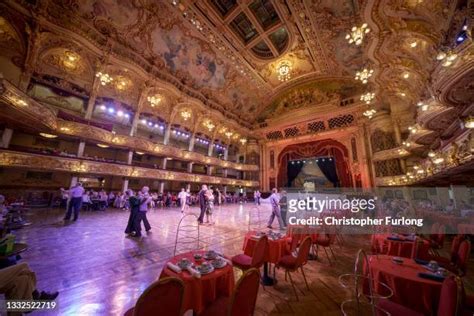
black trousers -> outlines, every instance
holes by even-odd
[[[77,220],[79,213],[79,211],[82,205],[82,197],[75,197],[70,200],[65,218],[67,220],[71,219],[72,211],[74,208],[74,220]]]
[[[200,215],[198,219],[198,220],[201,224],[203,221],[206,208],[206,205],[201,203],[200,204]]]
[[[146,212],[140,211],[138,211],[134,217],[134,225],[133,225],[136,230],[136,236],[141,236],[141,222],[143,221],[146,232],[147,230],[148,232],[151,228],[151,226],[148,221]]]

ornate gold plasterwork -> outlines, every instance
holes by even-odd
[[[218,183],[225,185],[237,185],[247,187],[259,187],[259,181],[237,180],[204,175],[199,175],[170,171],[138,167],[108,163],[69,158],[45,156],[40,155],[7,151],[2,151],[0,154],[0,166],[9,167],[19,167],[33,169],[79,173],[106,175],[110,175],[124,177],[171,180],[184,182],[203,183],[215,184]]]

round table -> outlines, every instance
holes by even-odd
[[[392,261],[393,256],[381,255],[373,255],[368,258],[369,264],[370,272],[374,281],[375,287],[375,291],[384,291],[376,284],[384,283],[390,287],[393,291],[393,296],[389,299],[397,303],[408,307],[425,315],[429,315],[436,311],[441,292],[442,282],[426,279],[417,275],[421,272],[429,272],[426,268],[418,264],[413,259],[404,259],[403,264],[397,264]]]
[[[274,240],[269,237],[264,258],[264,271],[262,279],[262,284],[270,286],[277,282],[275,279],[270,277],[268,273],[269,268],[268,265],[270,263],[277,264],[282,256],[288,254],[287,250],[288,248],[288,240],[286,236],[282,236],[281,238]],[[243,250],[246,255],[251,256],[253,255],[253,251],[259,238],[253,237],[258,233],[255,231],[249,231],[245,236],[243,247]]]
[[[189,272],[185,271],[177,273],[168,268],[166,263],[161,273],[160,278],[169,277],[175,277],[179,278],[184,282],[185,286],[184,300],[183,303],[184,311],[191,309],[197,314],[201,313],[206,307],[208,305],[216,300],[220,296],[230,296],[234,288],[235,280],[232,265],[228,264],[224,267],[220,269],[216,269],[211,273],[201,276],[201,278],[194,278]],[[168,261],[175,264],[183,258],[186,258],[197,265],[205,261],[205,258],[197,262],[192,255],[199,254],[204,255],[207,251],[192,251],[175,256]]]
[[[383,254],[407,258],[413,258],[414,254],[413,247],[415,246],[415,242],[413,239],[409,239],[402,235],[376,234],[372,236],[372,252],[378,254]],[[429,240],[423,240],[421,244],[419,245],[417,257],[418,259],[429,260],[430,258],[429,254],[430,244]]]

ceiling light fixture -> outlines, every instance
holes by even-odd
[[[369,29],[367,23],[365,23],[358,27],[354,26],[349,34],[346,35],[346,38],[350,44],[354,43],[356,45],[360,45],[362,42],[365,35],[366,34],[370,32],[370,27]]]
[[[365,116],[370,119],[378,112],[374,109],[369,109],[363,112],[364,117]]]
[[[361,95],[360,100],[365,102],[366,104],[370,104],[371,102],[375,97],[375,93],[372,93],[368,92],[368,93]]]
[[[355,80],[359,80],[362,81],[363,84],[367,84],[368,80],[372,75],[374,71],[373,69],[369,69],[365,68],[361,71],[358,71],[355,76]]]
[[[203,122],[203,126],[207,128],[210,132],[211,131],[215,128],[215,124],[210,120],[208,119]]]
[[[241,144],[244,145],[247,143],[247,139],[245,138],[241,138],[240,141]]]
[[[109,145],[98,143],[97,146],[101,148],[108,148],[109,146]]]
[[[99,78],[101,85],[103,85],[104,86],[113,81],[113,79],[110,75],[106,73],[98,72],[97,74],[96,72],[96,77]]]
[[[147,99],[149,103],[150,103],[152,107],[157,106],[162,100],[162,99],[161,95],[157,95],[159,94],[152,96],[148,96]]]
[[[446,52],[448,53],[442,52],[438,53],[437,57],[435,58],[439,61],[443,61],[442,64],[443,67],[447,67],[451,65],[452,65],[453,61],[458,57],[457,54],[451,51]]]
[[[467,117],[464,121],[464,126],[469,129],[474,129],[474,116],[471,116]]]
[[[291,73],[292,67],[291,63],[287,60],[283,60],[278,64],[277,68],[278,78],[281,82],[285,82],[291,79]]]
[[[180,114],[183,119],[184,120],[186,121],[191,118],[192,114],[189,110],[184,110],[180,112]]]
[[[38,134],[40,135],[40,136],[51,139],[59,137],[57,135],[45,133],[42,132]]]

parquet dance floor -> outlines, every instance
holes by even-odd
[[[153,230],[140,239],[127,238],[124,232],[129,213],[122,210],[110,209],[104,212],[82,212],[78,221],[65,224],[62,220],[63,212],[58,209],[42,209],[30,211],[27,217],[33,224],[15,232],[19,241],[27,243],[29,248],[23,255],[22,262],[27,262],[37,275],[39,289],[59,290],[58,307],[51,315],[121,315],[132,306],[144,289],[158,277],[166,260],[173,255],[177,226],[181,216],[180,209],[157,209],[147,213]],[[351,272],[356,250],[360,248],[370,249],[369,236],[345,237],[344,247],[335,246],[338,261],[330,265],[323,254],[317,261],[310,261],[305,267],[310,284],[310,291],[306,290],[301,275],[296,274],[297,287],[301,294],[299,303],[296,301],[290,284],[284,281],[284,274],[277,271],[278,283],[273,287],[260,288],[255,315],[340,315],[339,303],[350,295],[338,284],[338,275]],[[218,250],[229,256],[242,252],[243,235],[248,231],[248,217],[254,206],[253,204],[231,204],[215,208],[214,216],[215,226],[201,226],[201,239],[203,248]],[[262,205],[260,215],[262,229],[270,213],[269,205]],[[197,214],[199,210],[195,207],[189,211]],[[254,214],[252,224],[256,224],[257,218]],[[241,272],[235,270],[236,279]],[[470,283],[468,279],[466,286],[470,289]],[[45,314],[36,312],[35,315]]]

